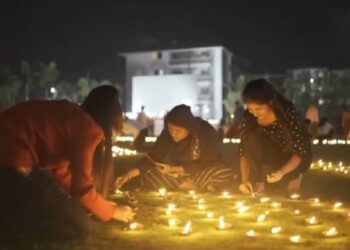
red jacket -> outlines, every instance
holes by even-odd
[[[31,168],[38,167],[51,173],[57,182],[81,204],[95,215],[105,221],[110,220],[115,210],[115,206],[98,194],[95,189],[92,175],[93,163],[93,156],[97,145],[103,140],[104,134],[102,130],[88,114],[81,108],[77,105],[66,101],[32,101],[20,103],[0,112],[0,168],[5,166]]]

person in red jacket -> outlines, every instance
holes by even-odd
[[[90,221],[88,212],[103,221],[116,220],[127,222],[133,219],[135,214],[129,206],[120,206],[106,199],[95,190],[94,174],[103,181],[109,181],[111,170],[105,170],[111,167],[111,138],[121,129],[122,113],[117,89],[107,84],[93,89],[81,106],[64,100],[60,101],[41,100],[22,102],[0,112],[0,231],[8,231],[45,235],[49,237],[60,238],[75,237],[88,231]]]

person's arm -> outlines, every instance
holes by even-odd
[[[143,174],[146,173],[154,168],[155,166],[154,162],[163,162],[164,159],[170,148],[171,143],[171,139],[169,134],[165,128],[158,137],[155,143],[152,147],[151,152],[147,155],[150,157],[146,157],[136,164],[135,168],[139,169],[139,174]]]
[[[283,165],[279,169],[279,170],[271,174],[267,178],[268,182],[272,183],[281,180],[285,175],[298,168],[303,158],[310,154],[311,156],[311,152],[310,140],[307,138],[305,129],[302,125],[301,119],[298,114],[297,110],[293,107],[289,107],[286,111],[285,117],[285,122],[289,129],[291,137],[290,139],[292,144],[292,155],[288,161]],[[309,166],[304,166],[302,167],[306,168]]]
[[[68,126],[67,130],[68,130],[69,150],[71,162],[71,171],[72,175],[70,193],[74,199],[93,214],[104,221],[108,221],[114,216],[116,209],[116,205],[105,199],[99,194],[97,192],[94,186],[93,171],[93,157],[97,146],[101,141],[103,137],[103,133],[101,129],[96,126],[91,120],[85,119],[77,119],[77,121],[71,122]]]
[[[248,162],[246,158],[244,157],[246,156],[241,156],[240,159],[240,163],[241,179],[242,183],[250,181],[249,180],[249,176],[250,170]]]
[[[217,133],[213,127],[209,124],[205,124],[201,129],[200,127],[198,133],[199,141],[200,155],[199,159],[195,160],[181,166],[183,168],[178,168],[179,172],[182,173],[184,172],[190,174],[194,174],[200,170],[208,166],[221,162],[220,151],[220,145]]]
[[[301,162],[301,157],[294,154],[281,168],[280,170],[282,171],[283,175],[285,175],[294,170],[298,167]]]

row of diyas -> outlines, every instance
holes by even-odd
[[[326,145],[350,145],[350,140],[338,139],[326,139],[322,140],[314,139],[312,142],[313,145],[319,145],[317,144]],[[115,139],[115,141],[120,142],[133,142],[135,138],[131,136],[117,136]],[[223,138],[223,143],[226,144],[232,143],[233,144],[238,144],[240,143],[240,139],[238,138]],[[154,136],[150,137],[149,136],[145,138],[146,143],[147,142],[155,142],[157,138],[157,137]]]

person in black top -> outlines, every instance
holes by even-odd
[[[141,175],[141,184],[146,187],[154,189],[158,189],[163,187],[172,190],[189,190],[191,189],[205,191],[203,190],[213,191],[226,184],[233,179],[233,172],[231,168],[225,167],[221,160],[220,149],[220,145],[216,131],[210,124],[200,118],[194,117],[189,106],[183,104],[174,107],[166,116],[164,121],[165,127],[155,143],[150,153],[147,158],[140,162],[137,167],[132,169],[122,176],[116,179],[116,184],[117,188],[122,187],[127,181],[136,176]]]
[[[282,183],[287,185],[287,193],[298,192],[302,178],[302,173],[306,172],[310,167],[312,160],[311,146],[301,118],[294,105],[275,90],[271,84],[264,79],[260,79],[249,82],[243,90],[242,97],[247,107],[243,120],[240,135],[241,139],[240,148],[240,163],[242,182],[239,188],[241,192],[246,193],[263,191],[265,180],[269,183]]]

